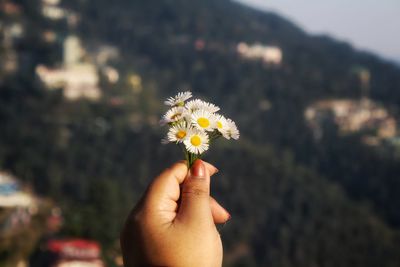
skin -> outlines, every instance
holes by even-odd
[[[230,214],[210,196],[210,177],[218,171],[214,166],[198,159],[189,171],[184,161],[176,163],[164,171],[153,181],[140,201],[129,215],[121,235],[121,245],[125,267],[148,266],[189,267],[218,267],[222,266],[223,249],[221,239],[216,227],[215,223],[224,223],[230,219]]]

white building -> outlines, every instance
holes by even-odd
[[[63,44],[63,62],[65,67],[72,66],[77,64],[81,61],[84,54],[84,50],[81,45],[80,39],[76,36],[72,35],[66,38]]]
[[[37,66],[36,71],[37,74],[48,89],[52,89],[63,88],[63,93],[64,97],[70,100],[75,100],[81,98],[86,98],[95,101],[101,97],[101,92],[98,86],[99,79],[97,71],[94,65],[81,63],[79,64],[59,69],[50,69],[42,65]]]
[[[75,36],[68,36],[64,42],[63,51],[63,67],[52,69],[42,65],[38,65],[35,72],[48,89],[54,89],[63,88],[63,94],[66,99],[73,100],[81,98],[85,98],[96,102],[102,95],[101,91],[98,85],[99,83],[99,76],[97,68],[94,64],[88,63],[83,63],[82,60],[85,51],[82,47],[79,38]]]
[[[65,18],[67,13],[64,9],[58,6],[60,4],[60,0],[42,0],[42,15],[52,20],[59,20]]]
[[[58,20],[62,19],[66,17],[66,13],[65,10],[59,7],[55,6],[43,6],[42,9],[42,15],[46,17],[53,20]]]
[[[30,207],[35,204],[34,198],[29,194],[21,190],[18,183],[13,176],[3,172],[0,172],[0,208]]]
[[[237,45],[237,51],[241,57],[251,60],[262,60],[266,63],[270,64],[277,65],[281,64],[283,56],[282,50],[278,47],[274,46],[267,46],[259,44],[249,45],[243,42],[242,42]]]

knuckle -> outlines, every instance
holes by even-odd
[[[208,190],[204,189],[203,187],[197,186],[188,186],[190,187],[185,187],[182,191],[182,196],[185,197],[209,197]]]

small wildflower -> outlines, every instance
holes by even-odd
[[[191,116],[192,124],[197,128],[201,130],[209,131],[213,131],[215,128],[215,119],[212,113],[209,112],[205,110],[196,110]]]
[[[168,123],[177,122],[184,118],[186,114],[187,110],[185,108],[181,107],[174,107],[167,111],[167,112],[163,117],[160,123],[163,125],[167,124]]]
[[[185,106],[190,113],[193,113],[198,110],[205,110],[211,113],[214,113],[219,111],[220,109],[219,107],[211,103],[203,101],[199,99],[193,99],[195,100],[188,101]]]
[[[190,130],[191,129],[187,127],[182,125],[175,125],[170,128],[168,133],[167,136],[167,140],[170,142],[182,143],[185,139],[187,137],[188,133]]]
[[[187,138],[184,141],[185,146],[187,150],[191,153],[196,154],[201,154],[207,150],[208,150],[209,146],[209,139],[206,133],[203,131],[196,129],[192,129],[188,134]]]
[[[187,92],[182,92],[178,93],[175,97],[171,97],[169,98],[165,101],[164,102],[165,105],[170,106],[176,107],[177,106],[183,106],[185,105],[185,101],[191,98],[192,97],[192,93],[189,91],[185,91]]]

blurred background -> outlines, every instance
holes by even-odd
[[[398,34],[400,4],[397,0],[369,1],[280,1],[244,0],[240,3],[228,0],[96,0],[0,0],[0,266],[11,267],[79,266],[83,267],[122,266],[118,237],[123,221],[154,175],[182,156],[176,146],[161,146],[160,141],[165,133],[158,125],[159,116],[165,111],[163,100],[179,91],[190,90],[197,96],[215,103],[238,124],[242,136],[238,143],[219,142],[204,158],[222,170],[212,181],[213,195],[231,212],[232,220],[219,229],[224,243],[224,266],[313,267],[344,266],[400,266],[400,132],[400,38]]]

